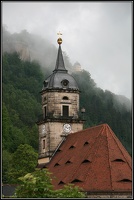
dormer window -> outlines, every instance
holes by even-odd
[[[60,165],[61,164],[57,163],[53,166],[55,167]]]
[[[89,144],[89,142],[87,140],[84,144],[84,146]]]
[[[58,184],[58,185],[65,184],[63,181],[60,181]]]
[[[89,163],[91,162],[87,159],[85,159],[85,161],[84,159],[82,163]]]
[[[69,159],[65,164],[69,164],[72,163]]]
[[[74,144],[73,146],[72,144],[69,149],[71,149],[75,148]]]
[[[82,182],[82,181],[78,179],[74,179],[71,183],[75,183]]]
[[[132,180],[128,179],[123,179],[118,181],[119,182],[125,182],[123,183],[128,182],[132,182]]]
[[[61,81],[61,83],[63,87],[67,87],[69,83],[70,82],[66,79],[65,79]]]
[[[118,158],[118,159],[113,160],[112,162],[126,162],[123,160]]]

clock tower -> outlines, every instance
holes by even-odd
[[[55,68],[53,72],[43,83],[43,87],[41,92],[42,102],[42,115],[37,122],[39,134],[39,149],[38,164],[43,164],[49,162],[49,161],[57,147],[59,146],[66,135],[82,130],[83,126],[84,120],[80,119],[79,114],[79,89],[77,84],[73,76],[69,74],[67,69],[65,67],[61,48],[62,40],[60,36],[57,41],[59,45],[58,53]]]

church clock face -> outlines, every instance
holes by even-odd
[[[44,133],[46,129],[44,124],[42,127],[42,132]]]
[[[71,125],[69,124],[64,124],[63,129],[64,132],[69,133],[71,130]]]

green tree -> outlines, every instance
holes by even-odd
[[[34,171],[37,165],[37,161],[38,155],[30,145],[26,144],[21,144],[13,154],[12,161],[12,166],[8,174],[9,179],[10,183],[17,183],[19,182],[18,179],[20,176],[23,176],[28,173]]]
[[[7,151],[8,150],[3,150],[2,153],[2,183],[8,183],[8,172],[12,165],[11,164],[12,158],[12,154]]]
[[[72,197],[73,198],[82,198],[86,196],[85,193],[80,191],[80,188],[77,187],[72,184],[68,185],[67,185],[62,189],[58,190],[54,190],[54,186],[52,184],[52,174],[47,170],[49,169],[45,169],[39,170],[41,169],[37,169],[33,172],[27,174],[23,177],[18,178],[21,180],[21,185],[16,188],[14,197],[21,198],[64,198],[64,197],[68,198]]]
[[[2,145],[3,149],[8,149],[10,142],[10,137],[9,132],[11,123],[8,111],[4,102],[3,101],[2,108]]]
[[[86,197],[86,193],[84,192],[83,191],[80,187],[76,186],[73,184],[66,184],[68,185],[64,185],[63,189],[57,190],[56,193],[57,198],[84,198]]]

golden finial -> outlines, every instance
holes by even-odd
[[[60,36],[63,34],[61,33],[60,32],[60,31],[56,34],[59,35],[59,39],[58,37],[57,42],[59,45],[62,44],[62,38]]]

